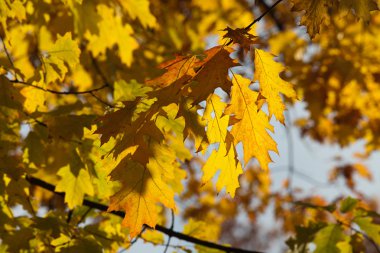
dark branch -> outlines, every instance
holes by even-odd
[[[275,23],[277,27],[280,31],[283,31],[284,30],[284,26],[279,19],[278,19],[274,13],[275,12],[270,12],[268,13],[271,18]],[[267,4],[265,0],[259,0],[258,2],[266,9],[264,10],[269,10],[271,7]]]
[[[10,82],[15,83],[16,83],[32,87],[43,91],[59,95],[71,95],[88,94],[92,94],[92,93],[103,89],[109,86],[106,84],[97,88],[91,89],[92,90],[80,91],[59,91],[48,89],[23,81],[17,80],[17,79],[15,80],[10,80]]]
[[[248,31],[254,24],[258,22],[266,15],[272,10],[281,2],[284,0],[277,0],[276,2],[265,11],[257,18],[253,21],[247,26],[244,29]]]
[[[211,248],[221,250],[230,253],[263,253],[263,252],[247,250],[231,247],[226,246],[206,241],[178,232],[174,231],[174,230],[160,225],[156,225],[155,229],[169,236],[169,237],[173,237],[199,245],[205,246]],[[55,186],[40,179],[31,176],[27,176],[26,179],[30,184],[39,186],[56,194],[62,196],[66,195],[63,193],[55,191]],[[85,199],[82,204],[96,210],[107,212],[108,206]],[[121,211],[113,211],[109,212],[120,217],[124,218],[125,213]]]
[[[174,228],[175,217],[174,214],[173,210],[171,210],[171,223],[170,230],[173,230]],[[169,236],[166,246],[164,250],[164,253],[166,253],[169,247],[170,243],[172,237],[170,236]]]
[[[2,42],[3,46],[3,48],[7,57],[9,62],[10,62],[11,65],[14,70],[13,69],[14,73],[14,76],[17,81],[17,74],[15,68],[14,63],[10,54],[7,48],[3,37],[0,34],[0,38]]]
[[[376,242],[370,237],[365,233],[364,233],[361,231],[353,227],[349,224],[339,220],[337,220],[338,223],[342,225],[346,226],[350,229],[360,234],[372,244],[375,249],[377,253],[380,253],[380,249]]]
[[[247,31],[249,31],[252,26],[256,23],[258,22],[266,15],[272,10],[280,3],[284,0],[277,0],[272,6],[268,7],[269,8],[265,10],[267,11],[265,11],[257,18],[253,21],[247,26],[244,29]],[[228,46],[234,41],[232,39],[225,45]]]

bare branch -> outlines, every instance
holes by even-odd
[[[264,252],[248,250],[226,246],[199,239],[179,232],[173,231],[175,230],[160,225],[156,225],[155,229],[169,236],[169,237],[173,237],[196,244],[204,246],[210,248],[221,250],[228,253],[262,253]],[[27,176],[26,179],[30,184],[39,186],[58,195],[63,196],[66,194],[60,192],[55,192],[55,186],[49,183],[37,178],[31,176]],[[83,205],[90,207],[97,210],[107,212],[109,206],[102,204],[98,203],[85,199],[83,201]],[[111,211],[111,213],[120,217],[124,218],[125,213],[121,211]]]
[[[106,84],[97,88],[91,89],[92,90],[80,91],[58,91],[50,89],[46,89],[42,87],[23,81],[17,80],[17,79],[15,80],[10,80],[10,82],[15,83],[16,83],[32,87],[40,90],[54,94],[61,95],[73,95],[86,94],[90,94],[97,91],[101,90],[109,86]]]

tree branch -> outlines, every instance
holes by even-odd
[[[268,7],[266,11],[265,11],[257,18],[253,21],[247,26],[244,29],[248,31],[254,24],[258,22],[267,14],[276,7],[279,3],[283,1],[284,0],[277,0],[272,6]]]
[[[266,15],[272,10],[280,3],[284,0],[277,0],[273,5],[269,7],[257,18],[253,21],[247,26],[244,29],[247,31],[249,31],[252,26],[256,23],[258,22]],[[231,38],[228,43],[227,42],[226,46],[229,46],[233,41]]]
[[[101,90],[109,86],[107,85],[109,84],[104,84],[104,85],[90,90],[82,91],[58,91],[50,89],[46,89],[42,87],[36,85],[23,81],[17,80],[17,79],[15,80],[10,80],[11,83],[16,83],[32,87],[43,91],[59,95],[73,95],[86,94],[90,94],[90,95],[94,92]]]
[[[269,14],[271,18],[275,23],[277,27],[280,31],[283,31],[284,30],[284,26],[281,22],[276,16],[274,13],[275,12],[269,12]],[[270,10],[271,7],[267,4],[265,0],[260,0],[258,1],[265,9],[266,10]]]
[[[247,250],[222,245],[203,240],[181,233],[165,227],[160,225],[156,225],[155,229],[171,237],[175,237],[175,238],[210,248],[221,250],[228,253],[263,253],[263,252]],[[58,195],[62,196],[66,195],[64,193],[55,191],[55,186],[49,183],[37,178],[30,176],[26,176],[26,180],[31,184],[41,187]],[[85,199],[84,198],[83,205],[84,205],[97,210],[107,212],[108,206]],[[120,217],[124,218],[125,213],[121,211],[111,211],[109,212]]]

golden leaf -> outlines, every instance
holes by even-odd
[[[254,157],[258,160],[262,168],[266,170],[268,169],[268,165],[271,160],[269,155],[269,151],[278,152],[276,143],[269,134],[268,130],[273,132],[274,128],[269,122],[268,116],[262,111],[258,109],[256,103],[259,93],[248,89],[251,82],[250,80],[238,75],[234,75],[232,91],[231,92],[231,101],[227,108],[225,113],[234,115],[239,121],[233,125],[231,133],[234,138],[234,143],[236,144],[242,141],[244,152],[244,160],[247,164],[249,160]]]
[[[289,98],[296,99],[296,94],[291,84],[283,80],[279,75],[284,69],[284,68],[281,64],[274,61],[273,59],[273,55],[264,51],[259,49],[255,49],[255,57],[254,61],[255,67],[255,72],[254,79],[259,82],[260,88],[260,93],[258,97],[258,101],[259,103],[262,97],[268,104],[270,117],[273,114],[280,122],[284,124],[284,117],[283,112],[285,109],[285,105],[280,96],[282,94]]]

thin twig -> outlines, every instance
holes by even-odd
[[[31,119],[37,124],[45,128],[49,127],[47,125],[47,124],[35,118],[28,113],[24,111],[21,112],[25,114],[25,116],[26,116]]]
[[[113,90],[113,86],[111,85],[110,84],[107,79],[106,75],[104,75],[104,74],[98,64],[98,63],[92,53],[90,53],[90,56],[92,64],[94,67],[97,73],[98,73],[105,85],[111,89],[112,92]]]
[[[262,253],[264,252],[248,250],[226,246],[199,239],[176,231],[160,225],[156,225],[155,229],[169,236],[173,237],[196,244],[230,253]],[[30,184],[39,186],[43,188],[52,192],[57,195],[63,196],[66,195],[62,192],[55,192],[55,186],[49,183],[37,178],[31,176],[27,176],[26,179]],[[90,207],[97,210],[107,212],[109,206],[102,204],[85,199],[83,201],[83,205]],[[118,216],[124,218],[125,213],[121,211],[111,211],[110,213]]]
[[[267,14],[272,10],[280,3],[284,0],[277,0],[276,2],[265,11],[257,18],[253,21],[247,26],[244,29],[248,31],[254,24],[258,22]]]
[[[32,87],[40,90],[54,94],[61,95],[73,95],[86,94],[90,94],[97,91],[101,90],[109,86],[106,84],[97,88],[91,89],[92,90],[78,91],[58,91],[50,89],[46,89],[42,87],[23,81],[21,81],[16,79],[14,80],[10,80],[11,83],[16,83]]]
[[[257,18],[253,21],[247,26],[244,29],[247,31],[249,31],[252,26],[256,23],[260,21],[263,17],[276,7],[279,3],[283,1],[284,0],[277,0],[276,2],[265,11]],[[225,45],[228,46],[234,41],[231,38],[230,41]]]
[[[173,210],[171,210],[171,224],[170,229],[173,230],[174,228],[175,217],[174,214]],[[169,247],[170,243],[172,237],[170,236],[169,236],[166,246],[163,253],[166,253]]]
[[[360,234],[365,238],[373,245],[377,252],[378,253],[380,253],[380,249],[376,242],[370,237],[365,233],[364,233],[361,231],[353,227],[349,224],[339,220],[337,220],[338,223],[342,225],[346,226],[350,229]]]
[[[97,96],[92,92],[88,93],[96,99],[96,100],[105,105],[111,108],[115,108],[115,106],[103,100]]]
[[[1,35],[0,33],[0,38],[2,42],[4,50],[5,53],[13,69],[14,73],[14,77],[17,81],[17,76],[15,68],[14,63],[6,46],[4,39]]]
[[[67,216],[66,223],[68,223],[69,224],[71,220],[73,213],[73,209],[70,209]]]
[[[83,222],[88,214],[92,209],[90,206],[86,211],[81,217],[79,221],[77,222],[77,226],[78,225]]]
[[[144,233],[147,228],[148,227],[144,226],[138,235],[132,240],[131,239],[130,245],[132,245],[136,243],[141,237],[143,233]]]
[[[283,31],[284,29],[284,27],[280,20],[277,18],[273,12],[269,12],[269,15],[271,18],[275,23],[277,27],[280,31]],[[259,0],[258,2],[266,9],[264,10],[269,10],[271,7],[267,4],[265,0]]]
[[[290,196],[291,194],[292,196],[292,189],[293,177],[295,169],[294,158],[294,147],[292,135],[290,125],[291,127],[291,118],[289,112],[290,111],[285,111],[285,116],[288,123],[288,126],[285,126],[286,135],[287,139],[288,147],[288,178],[287,190]]]

